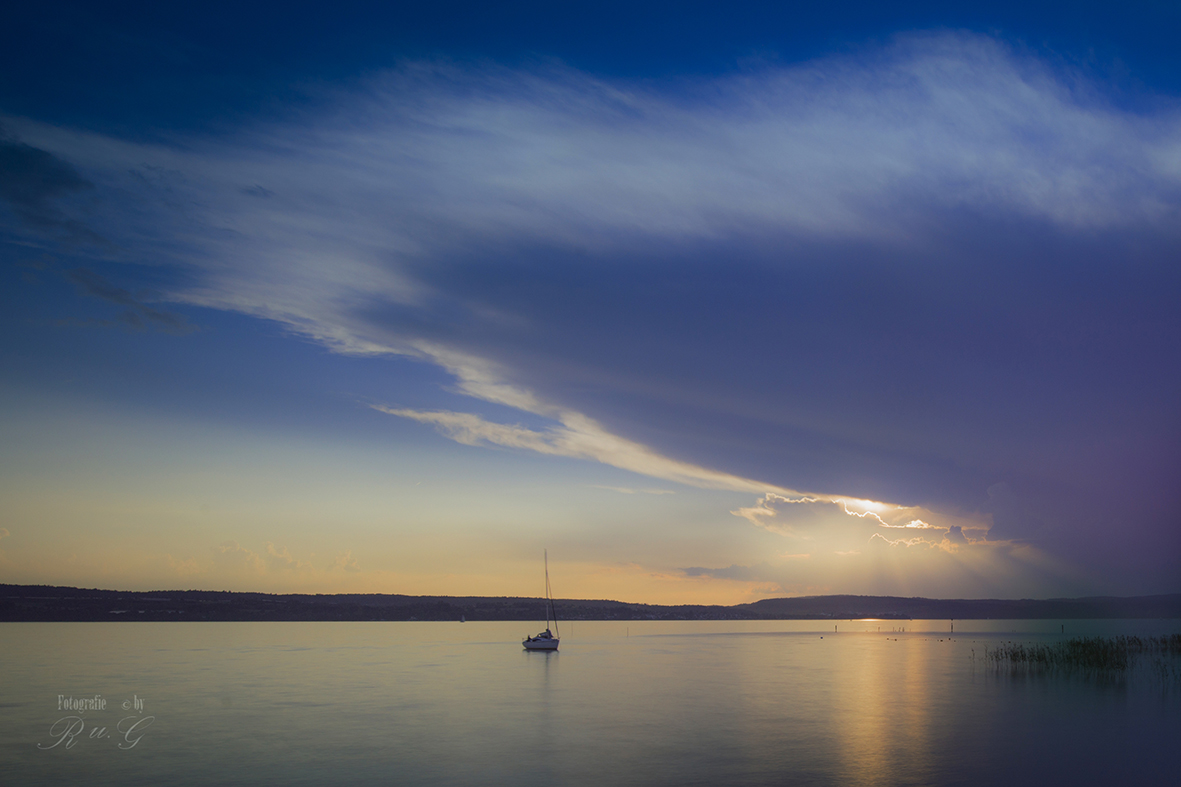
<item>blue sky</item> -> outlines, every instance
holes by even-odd
[[[949,11],[942,6],[723,4],[541,6],[214,6],[182,11],[135,5],[37,5],[0,33],[0,251],[4,284],[0,566],[11,581],[128,587],[537,595],[536,556],[550,548],[558,594],[644,601],[734,602],[782,594],[851,593],[1008,597],[1178,591],[1178,244],[1181,144],[1176,9],[1165,4],[1053,6],[1025,3]]]

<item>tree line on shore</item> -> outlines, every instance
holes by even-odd
[[[0,621],[194,621],[362,621],[535,620],[544,617],[544,599],[524,597],[463,597],[384,594],[277,594],[197,590],[157,590],[144,592],[29,585],[0,585]],[[1181,594],[1151,596],[1060,599],[940,599],[845,595],[775,598],[740,605],[649,605],[606,600],[557,599],[554,604],[562,620],[688,620],[889,619],[1074,619],[1181,618]]]

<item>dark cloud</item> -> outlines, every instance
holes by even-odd
[[[933,503],[993,511],[1007,538],[1028,536],[1037,521],[1037,509],[989,497],[988,490],[1004,479],[1020,498],[1038,494],[1069,504],[1105,481],[1134,488],[1153,483],[1125,468],[1170,462],[1177,421],[1171,401],[1181,393],[1174,300],[1181,291],[1164,243],[1137,260],[1131,238],[1125,248],[1082,249],[1063,236],[1047,250],[1034,227],[1020,233],[1005,221],[962,238],[959,249],[904,255],[888,247],[836,247],[804,253],[787,238],[776,256],[741,238],[710,250],[726,264],[720,269],[670,248],[660,262],[563,254],[558,266],[554,249],[506,252],[496,264],[485,264],[495,251],[487,248],[482,261],[419,271],[423,281],[484,313],[512,313],[522,317],[518,325],[401,325],[504,363],[530,389],[592,415],[609,427],[671,455],[792,488],[913,504]]]
[[[59,198],[93,188],[93,184],[81,176],[73,166],[48,152],[4,136],[0,127],[0,196],[29,228],[37,230],[57,230],[77,239],[101,243],[101,238],[79,222],[63,214],[53,203]]]
[[[725,568],[718,568],[692,567],[681,569],[685,575],[691,577],[706,577],[750,582],[755,581],[767,581],[769,566],[745,566],[735,564]]]
[[[961,526],[951,526],[945,536],[945,539],[953,543],[962,544],[967,544],[969,541],[964,534]]]
[[[1176,232],[1162,226],[1074,233],[998,214],[972,219],[930,207],[905,244],[801,243],[798,238],[735,237],[692,250],[674,245],[627,257],[566,249],[485,246],[479,259],[448,261],[415,271],[425,285],[455,300],[438,314],[515,315],[519,321],[405,321],[407,312],[368,315],[400,333],[416,333],[501,364],[509,377],[537,395],[585,413],[611,430],[677,459],[794,489],[991,515],[990,540],[1028,542],[1098,578],[1120,577],[1122,592],[1153,592],[1171,586],[1181,559],[1181,422],[1175,402],[1181,400],[1181,274],[1175,262]]]
[[[79,290],[85,295],[99,298],[127,308],[114,320],[107,320],[81,324],[97,324],[105,326],[119,326],[136,330],[140,330],[149,327],[168,333],[179,335],[190,333],[197,329],[189,323],[184,315],[163,311],[148,305],[128,291],[114,285],[98,274],[83,267],[69,271],[66,275],[69,280],[78,286]]]

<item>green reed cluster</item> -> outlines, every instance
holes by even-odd
[[[1008,643],[994,649],[985,648],[984,659],[1000,668],[1005,667],[1016,670],[1043,671],[1081,671],[1110,673],[1125,672],[1143,657],[1149,657],[1153,671],[1167,677],[1179,674],[1175,660],[1181,657],[1181,633],[1157,637],[1126,636],[1074,638],[1067,641],[1049,644]]]

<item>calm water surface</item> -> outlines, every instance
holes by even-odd
[[[519,623],[122,623],[0,624],[0,770],[5,784],[134,785],[415,785],[419,784],[860,785],[1180,784],[1181,687],[1140,671],[1120,680],[999,674],[978,660],[983,649],[1006,641],[1049,642],[1075,635],[1172,633],[1179,621],[961,621],[952,635],[948,621],[598,622],[565,623],[560,653],[524,653],[518,641],[538,626]],[[59,697],[95,697],[108,701],[105,710],[59,711]]]

